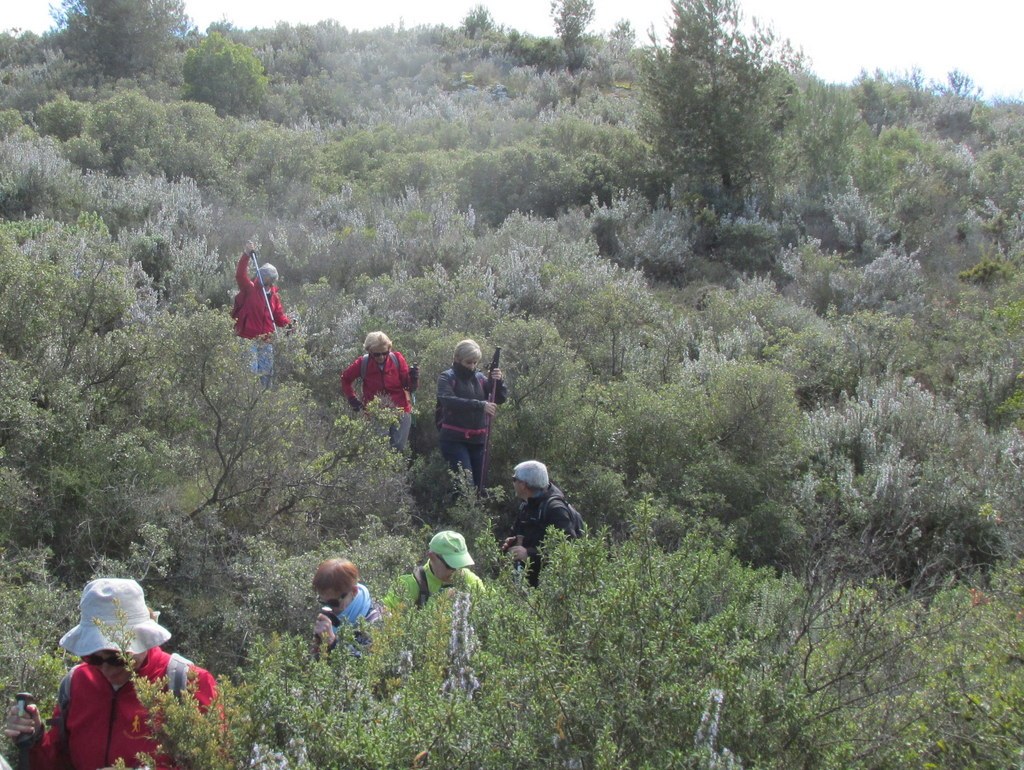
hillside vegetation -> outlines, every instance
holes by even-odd
[[[589,33],[588,0],[556,0],[550,39],[498,27],[480,5],[460,25],[353,32],[336,23],[243,30],[224,23],[196,31],[177,0],[65,0],[53,32],[0,36],[0,694],[31,689],[50,707],[67,664],[56,642],[75,622],[82,583],[99,574],[140,579],[178,649],[220,677],[227,726],[170,703],[164,743],[184,768],[1008,768],[1024,764],[1024,475],[1024,216],[1024,103],[986,101],[964,72],[932,84],[911,73],[866,73],[850,86],[821,83],[792,45],[763,30],[744,32],[734,0],[674,0],[667,43],[642,42],[626,23],[604,37]],[[329,555],[353,559],[376,596],[421,559],[431,532],[461,530],[490,589],[467,608],[451,597],[385,621],[368,656],[309,661],[314,566]],[[501,353],[511,395],[494,420],[489,497],[452,500],[433,422],[436,380],[465,336]],[[540,458],[589,523],[586,540],[552,543],[539,589],[522,589],[497,546],[515,510],[507,482],[517,461]],[[410,451],[398,455],[339,395],[339,372],[378,328],[422,371]],[[276,340],[276,386],[262,389],[229,317],[237,258],[250,238],[281,273],[281,294],[297,330]]]

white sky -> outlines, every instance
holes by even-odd
[[[1024,98],[1024,47],[1018,41],[1024,33],[1024,2],[1020,0],[975,0],[969,3],[948,0],[810,0],[738,0],[745,16],[769,23],[780,37],[787,38],[810,57],[812,70],[826,81],[848,83],[863,70],[905,73],[916,66],[927,79],[945,82],[946,74],[956,68],[970,76],[987,97]],[[227,20],[240,29],[272,26],[278,22],[313,23],[330,17],[350,29],[373,29],[387,26],[437,24],[454,27],[477,5],[485,5],[498,25],[537,35],[554,35],[549,0],[287,0],[186,0],[186,10],[201,31],[214,21]],[[620,19],[629,19],[643,43],[652,24],[660,38],[664,36],[671,13],[671,0],[595,0],[596,16],[591,32],[608,32]],[[49,0],[9,0],[0,14],[0,28],[43,32],[52,26]]]

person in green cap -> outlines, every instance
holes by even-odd
[[[455,587],[469,588],[474,591],[483,589],[484,585],[480,578],[467,568],[473,565],[474,561],[469,553],[463,536],[457,532],[446,530],[435,534],[429,543],[426,564],[416,567],[413,572],[399,577],[389,594],[384,598],[383,603],[392,612],[403,606],[422,607],[436,593]]]

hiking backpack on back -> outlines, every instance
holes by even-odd
[[[545,516],[550,503],[554,500],[561,502],[565,507],[569,515],[572,524],[573,532],[569,537],[576,538],[582,537],[585,533],[586,525],[581,515],[576,508],[561,495],[554,494],[545,499],[540,507],[538,514],[541,519]]]

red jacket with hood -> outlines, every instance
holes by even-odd
[[[387,394],[395,406],[411,413],[412,405],[407,390],[412,390],[408,363],[399,351],[392,351],[385,359],[383,368],[371,357],[367,362],[366,373],[362,380],[362,403],[367,404],[383,392]],[[353,382],[360,377],[363,356],[359,356],[341,374],[341,387],[344,394],[350,401],[355,397]],[[392,359],[390,354],[394,355],[397,367]]]
[[[272,334],[276,327],[287,327],[291,322],[285,312],[276,287],[272,285],[265,296],[258,277],[253,281],[248,276],[248,269],[252,260],[248,255],[243,253],[240,258],[236,270],[236,280],[239,290],[239,294],[234,305],[237,310],[235,329],[238,336],[248,339],[252,339]],[[264,295],[269,301],[272,318],[268,315],[267,302]]]
[[[157,755],[157,742],[149,730],[148,712],[141,704],[131,680],[115,691],[98,667],[82,664],[72,670],[70,706],[66,715],[61,715],[59,704],[54,711],[54,718],[65,718],[67,742],[66,752],[60,729],[55,727],[48,730],[31,752],[31,767],[35,770],[95,770],[112,766],[120,757],[128,767],[138,767],[137,753],[146,753],[156,758],[158,770],[169,770],[168,758]],[[148,651],[147,658],[137,670],[137,675],[154,682],[166,675],[170,655],[157,646]],[[198,667],[191,667],[196,675],[195,697],[202,707],[209,706],[215,694],[216,684],[212,674]]]

